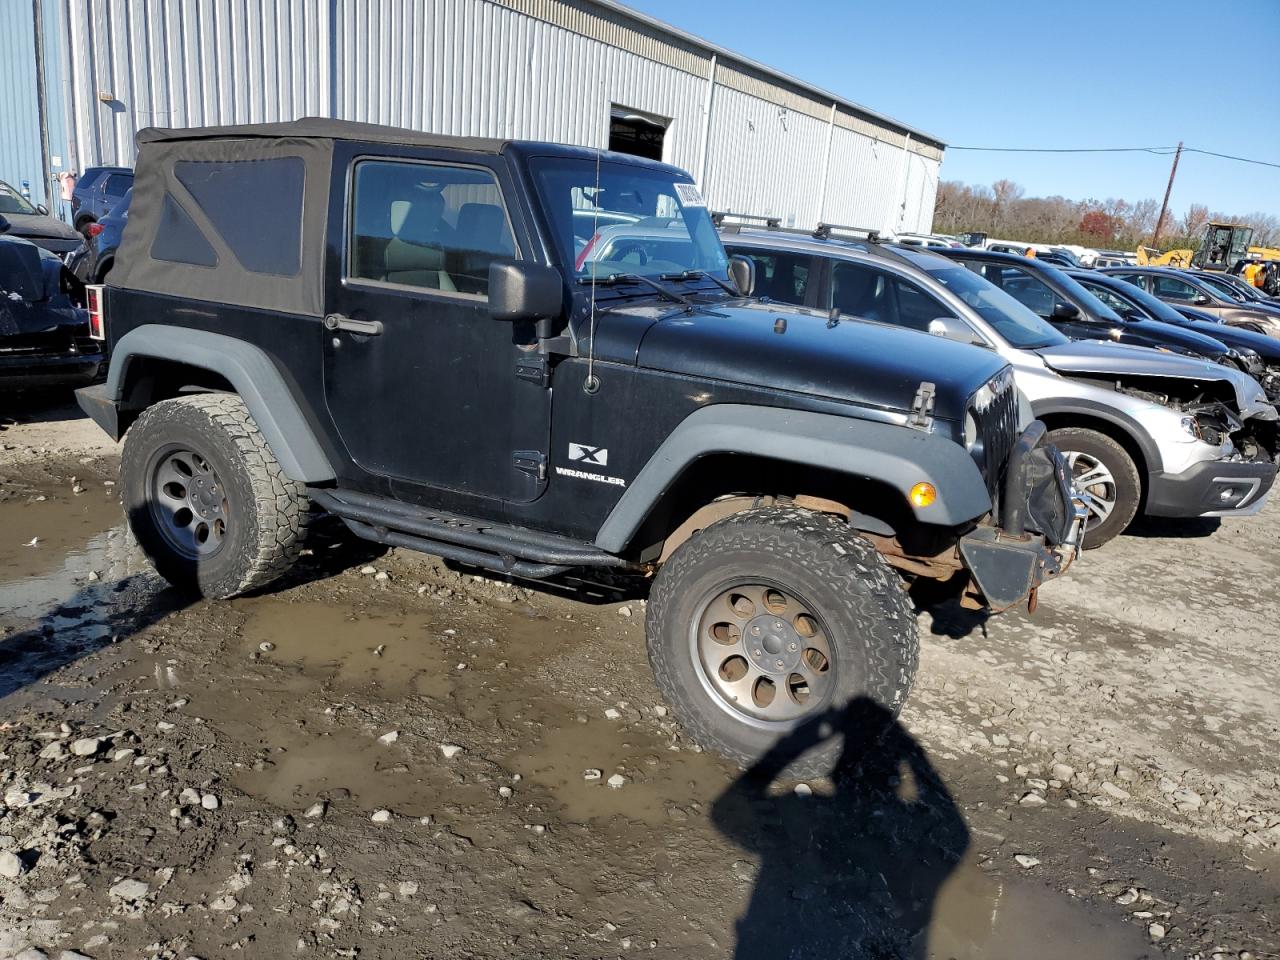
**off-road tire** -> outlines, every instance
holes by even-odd
[[[1140,474],[1131,456],[1118,442],[1102,433],[1086,428],[1069,427],[1050,430],[1046,438],[1065,456],[1078,452],[1085,454],[1101,462],[1110,472],[1114,479],[1116,491],[1115,507],[1103,523],[1086,528],[1081,545],[1086,550],[1098,548],[1124,532],[1137,514],[1142,499],[1142,483]]]
[[[650,594],[646,619],[647,652],[657,685],[689,735],[700,745],[745,768],[758,762],[783,739],[811,721],[810,716],[785,724],[755,725],[733,714],[705,685],[693,644],[700,604],[736,579],[762,578],[804,596],[826,622],[836,673],[822,715],[835,716],[855,701],[875,703],[858,715],[880,717],[887,723],[900,711],[913,682],[919,655],[918,627],[902,581],[872,547],[840,518],[795,508],[756,508],[733,515],[706,527],[680,546],[659,571]],[[769,772],[801,778],[829,774],[838,763],[849,760],[843,736],[825,736]],[[875,741],[881,731],[862,730],[860,749]]]
[[[286,476],[239,396],[209,393],[169,399],[149,407],[130,428],[125,437],[121,469],[124,505],[133,534],[159,574],[175,586],[209,598],[224,599],[258,589],[278,578],[295,562],[302,547],[310,512],[304,485]],[[158,530],[148,500],[152,486],[150,472],[157,452],[173,444],[198,452],[216,471],[226,494],[229,518],[227,538],[211,558],[194,560],[174,550]]]

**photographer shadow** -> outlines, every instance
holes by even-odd
[[[924,751],[888,710],[869,698],[861,696],[844,707],[813,718],[783,738],[715,801],[711,817],[719,830],[759,859],[759,871],[747,911],[736,924],[735,960],[867,958],[871,960],[923,960],[927,952],[928,930],[939,889],[959,864],[969,845],[969,832],[960,811]],[[842,749],[830,779],[834,789],[805,795],[769,788],[802,755],[832,738],[842,738]]]

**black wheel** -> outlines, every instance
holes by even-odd
[[[868,697],[896,716],[910,690],[918,659],[918,627],[900,577],[841,519],[798,509],[767,508],[744,511],[710,525],[677,549],[659,572],[650,595],[646,624],[648,654],[657,684],[688,732],[699,744],[745,767],[764,756],[782,737],[809,721],[836,716],[858,697]],[[789,776],[806,777],[829,773],[842,755],[843,738],[828,736],[785,765]]]
[[[1047,440],[1060,450],[1070,467],[1076,488],[1080,492],[1089,511],[1082,543],[1083,549],[1096,549],[1120,534],[1129,526],[1138,510],[1142,491],[1141,478],[1133,460],[1121,445],[1108,436],[1086,428],[1062,428],[1049,431]]]
[[[294,562],[302,545],[309,508],[303,485],[286,477],[238,395],[206,394],[166,400],[147,409],[127,432],[122,458],[122,477],[125,506],[132,532],[160,574],[172,584],[210,598],[225,598],[262,587],[283,573]]]

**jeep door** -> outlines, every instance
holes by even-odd
[[[330,209],[330,244],[324,337],[324,385],[328,411],[353,460],[368,474],[388,478],[396,495],[413,496],[413,487],[441,488],[481,498],[528,503],[543,493],[550,424],[550,393],[529,370],[531,330],[491,318],[488,306],[488,268],[492,261],[517,258],[529,245],[528,233],[503,159],[495,154],[378,146],[375,153],[350,143],[336,145]]]

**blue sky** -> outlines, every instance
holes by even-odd
[[[629,6],[958,145],[1044,147],[1189,146],[1280,163],[1280,0],[1111,2],[1045,0],[898,3],[869,0],[624,0]],[[1163,195],[1171,158],[1146,154],[1056,155],[947,151],[942,178],[987,184],[1004,177],[1022,184],[1029,195],[1063,195],[1074,199],[1122,197],[1131,201]],[[1170,203],[1177,214],[1194,201],[1228,213],[1280,213],[1280,170],[1184,153]]]

